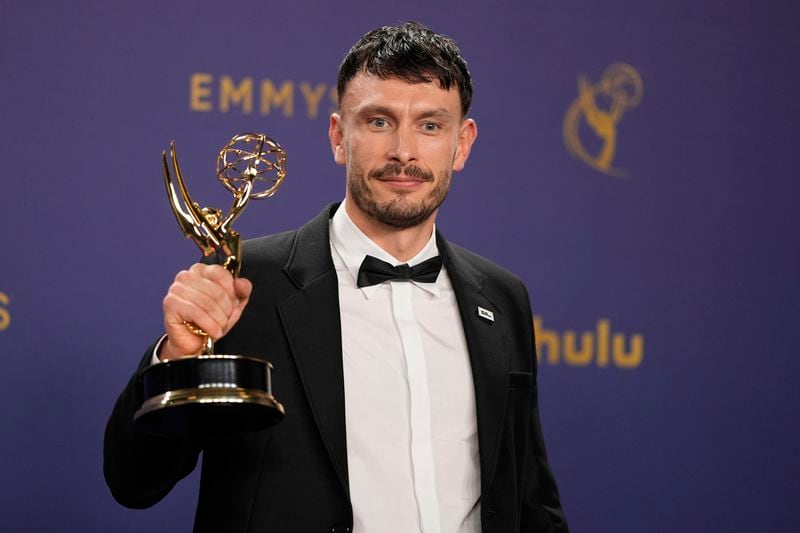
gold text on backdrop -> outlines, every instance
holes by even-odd
[[[258,80],[248,76],[237,80],[227,75],[215,75],[211,73],[192,73],[189,82],[189,109],[195,112],[210,112],[217,111],[223,113],[234,111],[247,115],[255,113],[265,116],[280,112],[283,116],[289,118],[294,116],[297,108],[304,104],[305,116],[309,119],[315,119],[321,116],[325,117],[337,107],[337,94],[335,84],[300,82],[285,80],[279,83],[267,78]],[[329,108],[323,108],[326,95]]]
[[[10,303],[10,298],[4,293],[0,291],[0,332],[8,329],[11,323],[11,315],[8,307]]]
[[[542,316],[534,316],[533,322],[535,333],[537,354],[540,361],[552,365],[565,364],[569,366],[585,367],[591,365],[599,367],[613,366],[622,369],[635,369],[641,365],[644,355],[644,335],[640,333],[629,334],[613,332],[610,319],[602,318],[597,321],[594,331],[584,331],[579,334],[573,330],[557,331],[544,328]]]

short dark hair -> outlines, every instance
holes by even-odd
[[[337,86],[339,105],[349,82],[361,71],[385,79],[396,77],[411,83],[429,83],[436,79],[443,90],[447,90],[455,86],[459,89],[462,117],[466,116],[470,108],[472,97],[472,80],[465,61],[454,40],[447,36],[435,33],[424,25],[417,22],[410,21],[397,26],[385,26],[368,32],[349,50],[339,68]]]

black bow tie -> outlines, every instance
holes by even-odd
[[[358,287],[369,286],[392,280],[399,281],[415,281],[425,283],[435,283],[442,266],[441,256],[434,257],[412,267],[407,264],[395,266],[371,256],[367,255],[359,268],[357,283]]]

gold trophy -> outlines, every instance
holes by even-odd
[[[255,357],[214,354],[214,340],[194,323],[184,322],[190,331],[204,339],[203,355],[164,361],[147,368],[142,375],[144,402],[134,416],[135,426],[141,431],[168,436],[212,436],[254,431],[274,425],[283,419],[285,409],[272,394],[271,377],[272,366],[268,361]],[[251,199],[261,199],[273,196],[286,177],[286,153],[278,144],[263,134],[245,133],[236,135],[220,150],[217,160],[217,177],[224,187],[233,194],[233,205],[227,214],[214,207],[201,207],[189,196],[178,161],[174,141],[170,142],[169,155],[176,180],[171,177],[166,150],[162,153],[164,179],[170,204],[183,234],[197,244],[205,257],[217,256],[223,266],[234,276],[238,276],[242,258],[240,235],[231,226]]]

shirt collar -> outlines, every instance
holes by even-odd
[[[359,268],[367,254],[396,266],[403,263],[384,250],[362,232],[354,223],[346,212],[345,205],[346,199],[336,211],[330,222],[330,237],[332,246],[343,262],[355,283],[358,277]],[[420,252],[407,262],[410,266],[414,266],[439,254],[436,242],[434,226],[430,239]],[[438,297],[440,291],[439,286],[440,276],[435,283],[419,283],[412,281],[413,284]],[[381,284],[360,288],[368,299],[380,288]]]

